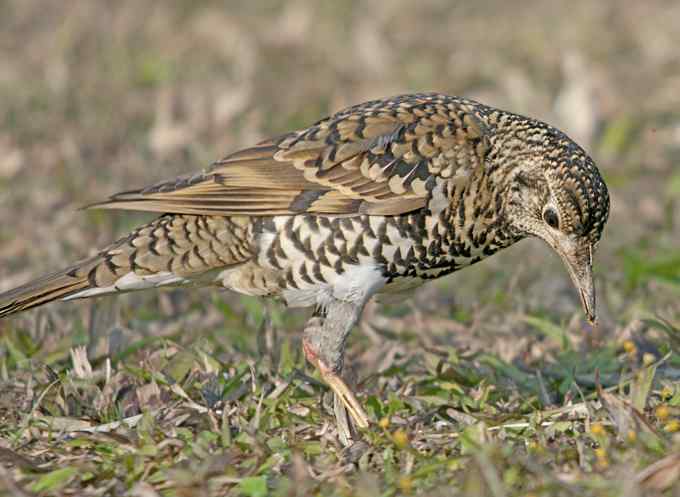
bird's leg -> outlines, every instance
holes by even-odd
[[[318,369],[323,379],[333,391],[335,395],[335,412],[341,437],[349,439],[350,435],[344,410],[345,408],[358,427],[365,428],[369,425],[368,416],[350,388],[341,377],[346,339],[349,333],[359,317],[363,306],[336,300],[323,308],[317,308],[305,327],[303,342],[303,350],[308,361]]]
[[[340,375],[340,371],[328,366],[324,360],[319,358],[319,356],[310,346],[307,340],[303,338],[303,346],[305,355],[308,361],[314,365],[319,371],[323,379],[333,391],[338,399],[347,410],[359,427],[364,428],[368,427],[369,423],[368,418],[361,405],[350,388],[345,382]],[[339,413],[336,412],[336,418]]]

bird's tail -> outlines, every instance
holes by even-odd
[[[36,307],[55,300],[64,299],[93,288],[94,282],[90,281],[87,276],[91,269],[101,263],[103,259],[98,256],[80,262],[67,269],[49,274],[4,293],[0,294],[0,319],[13,314]]]
[[[4,293],[0,294],[0,319],[56,300],[68,300],[158,287],[163,286],[213,283],[204,276],[212,274],[212,270],[234,265],[249,259],[248,223],[242,219],[184,215],[165,215],[140,228],[91,257],[60,271],[52,273]]]

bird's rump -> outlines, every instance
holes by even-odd
[[[184,176],[146,188],[121,193],[90,207],[186,214],[229,215],[287,215],[304,213],[335,215],[399,215],[424,207],[430,193],[438,182],[466,180],[483,163],[488,144],[487,132],[484,124],[473,112],[469,101],[433,94],[369,102],[344,110],[309,127],[234,153],[215,163],[207,171],[191,176]]]

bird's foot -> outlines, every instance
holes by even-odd
[[[340,397],[335,393],[333,393],[333,410],[336,420],[336,426],[339,440],[343,446],[348,447],[353,444],[357,434],[356,425],[353,421]]]
[[[318,369],[325,383],[331,388],[334,393],[334,410],[338,427],[339,434],[343,444],[348,445],[352,437],[347,414],[349,415],[356,425],[360,428],[367,428],[370,423],[368,416],[350,388],[340,376],[320,358],[318,354],[312,347],[307,340],[303,340],[303,350],[308,361]]]

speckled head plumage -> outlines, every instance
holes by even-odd
[[[553,214],[543,212],[550,206],[554,212],[561,231],[574,236],[585,237],[593,246],[598,243],[607,220],[609,211],[609,197],[607,187],[593,161],[583,149],[561,132],[542,123],[537,123],[533,131],[538,134],[533,141],[532,153],[523,155],[518,154],[514,166],[509,172],[514,182],[511,187],[515,194],[509,204],[514,205],[527,214],[525,222],[540,221]],[[529,235],[533,234],[530,228],[525,234]],[[520,221],[519,226],[524,227],[524,223]],[[524,139],[531,144],[531,139]]]
[[[571,142],[571,146],[566,147],[567,153],[563,158],[547,170],[546,174],[559,217],[559,223],[563,232],[585,239],[594,247],[599,242],[609,214],[609,197],[607,187],[593,161],[580,147]]]
[[[609,213],[609,197],[606,185],[593,161],[584,150],[562,132],[544,123],[512,114],[500,120],[506,125],[498,128],[500,139],[505,150],[512,141],[519,140],[525,144],[525,151],[512,157],[514,162],[508,169],[509,188],[507,218],[517,237],[534,236],[543,240],[555,250],[565,263],[572,280],[579,291],[584,309],[592,323],[596,318],[595,293],[592,277],[592,255],[602,235]]]

